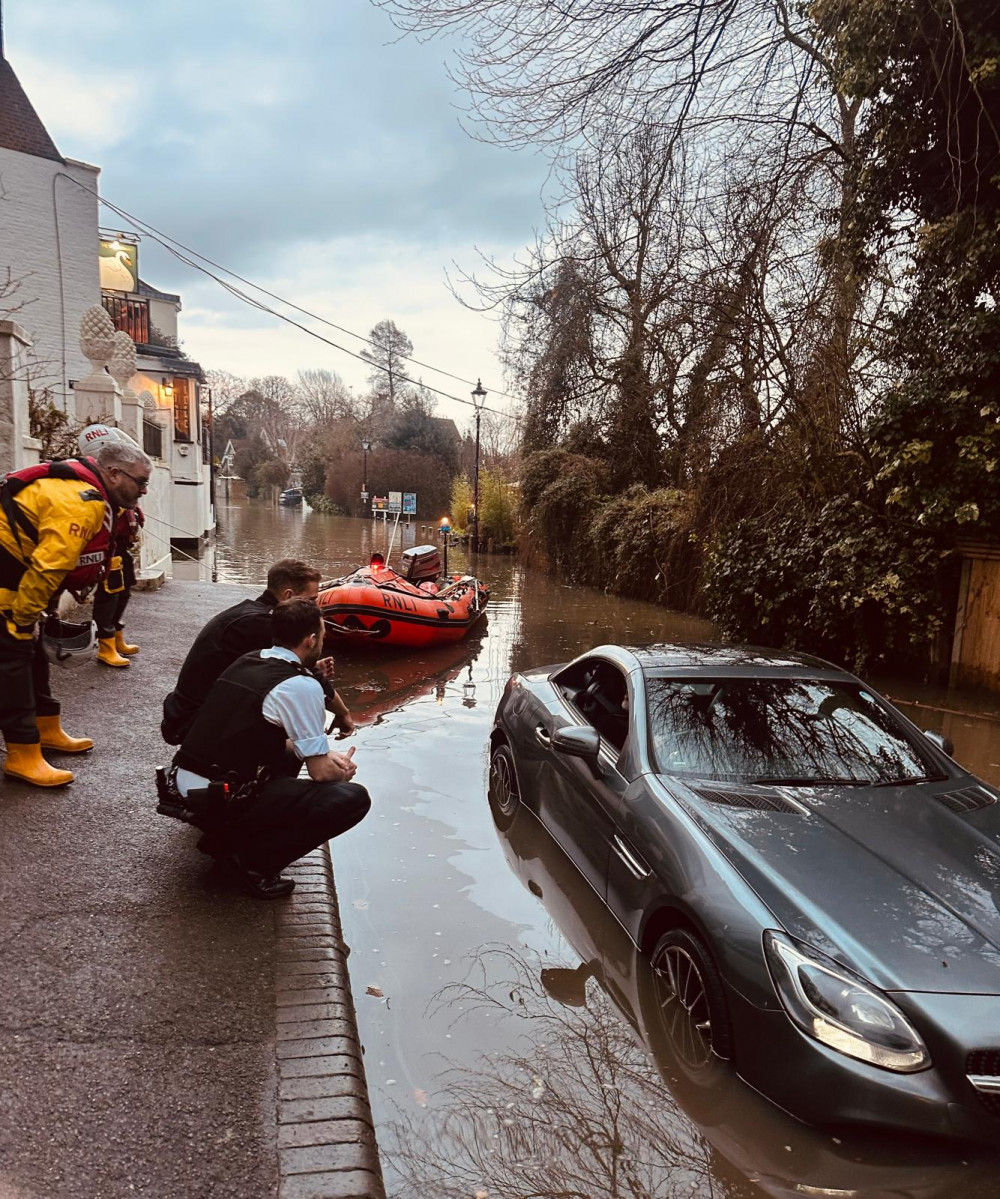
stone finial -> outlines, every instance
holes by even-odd
[[[93,374],[99,374],[113,356],[115,351],[115,330],[109,314],[102,306],[94,305],[85,311],[81,320],[79,341],[82,352],[90,361],[93,367]]]
[[[131,395],[128,388],[128,382],[136,372],[136,350],[134,340],[125,331],[116,331],[113,338],[114,348],[113,354],[108,365],[108,372],[114,378],[121,388],[124,395]]]

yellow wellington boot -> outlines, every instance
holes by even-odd
[[[36,722],[41,738],[41,747],[67,753],[82,753],[94,747],[92,739],[84,737],[73,737],[69,735],[62,729],[60,716],[58,715],[36,717]]]
[[[98,639],[99,648],[97,656],[98,661],[106,665],[114,667],[128,667],[130,663],[128,658],[120,655],[116,647],[116,639],[112,637]]]
[[[5,774],[25,781],[36,786],[49,787],[57,787],[66,785],[72,782],[74,777],[70,771],[54,768],[42,757],[40,744],[36,743],[29,744],[8,742],[6,758],[3,769]]]
[[[140,653],[140,647],[136,644],[126,642],[123,629],[117,629],[115,636],[115,646],[119,654],[125,656],[131,656]]]

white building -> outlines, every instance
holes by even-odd
[[[172,539],[195,542],[215,526],[210,484],[211,438],[201,396],[204,375],[199,364],[187,358],[179,348],[178,319],[182,301],[179,295],[162,292],[137,277],[135,289],[131,294],[103,288],[102,301],[117,328],[127,332],[135,342],[137,373],[128,384],[135,393],[146,392],[154,398],[158,410],[169,412],[169,419],[144,424],[143,446],[151,456],[165,462],[172,476]]]
[[[76,420],[73,384],[87,377],[92,368],[79,346],[80,319],[87,309],[102,304],[116,326],[136,341],[137,373],[128,383],[134,393],[149,392],[153,405],[142,422],[143,443],[163,476],[162,531],[173,540],[198,541],[215,526],[210,493],[210,462],[199,391],[203,370],[179,350],[177,321],[181,297],[158,291],[138,279],[137,246],[109,235],[102,238],[99,227],[98,168],[62,157],[4,56],[0,28],[0,321],[15,320],[20,328],[17,340],[8,337],[3,348],[8,363],[17,362],[18,400],[8,399],[9,416],[0,411],[0,446],[4,452],[0,472],[22,465],[38,452],[25,438],[24,382],[33,390],[48,389],[54,404]]]
[[[78,345],[79,319],[87,308],[100,302],[97,250],[99,168],[62,157],[25,94],[4,54],[0,41],[0,318],[14,319],[29,332],[33,344],[27,360],[32,386],[50,386],[56,404],[71,411],[71,382],[86,375],[90,368]]]

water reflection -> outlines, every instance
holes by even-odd
[[[680,1195],[738,1199],[753,1196],[841,1195],[925,1199],[956,1195],[991,1197],[997,1193],[996,1162],[962,1156],[952,1145],[935,1149],[915,1141],[884,1137],[836,1137],[803,1127],[744,1086],[724,1062],[689,1059],[660,1014],[655,982],[648,968],[552,840],[526,812],[500,837],[508,863],[529,891],[538,898],[581,960],[575,965],[554,965],[548,955],[510,946],[484,948],[473,957],[472,981],[446,986],[434,1002],[455,1024],[480,1020],[511,1025],[511,1050],[445,1069],[434,1082],[439,1096],[432,1125],[426,1118],[401,1116],[394,1125],[392,1166],[404,1184],[397,1193],[463,1199],[478,1192],[510,1199],[573,1197],[583,1199],[669,1199]]]
[[[443,700],[448,685],[467,671],[467,679],[462,684],[463,706],[475,707],[476,685],[472,678],[473,665],[480,656],[488,629],[489,617],[486,613],[462,642],[422,650],[399,651],[386,647],[377,655],[372,655],[368,646],[358,646],[352,653],[346,644],[337,655],[338,688],[358,720],[368,724],[380,724],[392,713],[434,692],[436,699]]]

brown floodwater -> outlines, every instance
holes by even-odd
[[[338,685],[363,725],[354,738],[359,777],[374,797],[368,820],[333,844],[335,871],[370,1090],[389,1194],[398,1199],[609,1199],[795,1196],[993,1197],[1000,1193],[1000,1166],[968,1150],[900,1138],[835,1136],[802,1127],[744,1086],[725,1065],[691,1076],[650,1012],[648,970],[547,833],[524,813],[504,835],[496,831],[487,800],[487,741],[496,705],[509,673],[523,667],[562,661],[601,643],[712,639],[711,625],[664,609],[562,584],[551,575],[525,570],[510,558],[482,556],[474,565],[493,590],[487,617],[464,643],[435,651],[338,657]],[[382,525],[259,504],[222,506],[218,544],[199,568],[178,565],[178,575],[214,570],[221,581],[261,584],[270,562],[283,555],[306,558],[334,577],[387,546]],[[933,691],[884,679],[879,682],[923,728],[941,729],[954,739],[956,758],[993,783],[1000,783],[1000,701]],[[428,540],[419,522],[396,537],[396,550]],[[469,567],[463,550],[451,550],[449,567]]]

